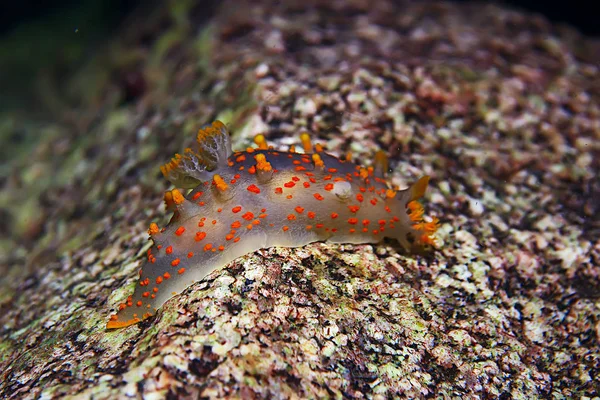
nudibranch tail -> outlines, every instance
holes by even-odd
[[[413,250],[435,244],[434,234],[437,228],[437,219],[426,219],[421,202],[430,178],[424,176],[407,189],[398,191],[384,179],[390,165],[386,155],[378,151],[372,166],[364,168],[352,163],[350,154],[343,161],[325,152],[320,144],[313,144],[307,132],[300,136],[303,153],[296,153],[294,146],[287,152],[276,151],[269,147],[263,134],[255,137],[256,148],[232,152],[228,132],[223,123],[217,121],[198,132],[198,150],[185,149],[184,155],[177,155],[161,168],[164,175],[179,188],[188,190],[173,189],[165,193],[165,204],[173,216],[168,225],[162,229],[155,223],[150,224],[149,233],[154,245],[147,252],[147,260],[139,272],[139,280],[132,295],[123,302],[107,324],[108,329],[119,328],[134,324],[155,314],[157,309],[172,296],[206,275],[243,255],[265,247],[277,246],[294,247],[325,240],[337,243],[376,243],[387,237],[398,240],[406,249]]]

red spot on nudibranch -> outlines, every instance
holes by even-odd
[[[172,246],[168,246],[165,250],[166,254],[170,254],[174,251],[173,250]]]
[[[254,214],[251,212],[246,212],[243,216],[242,214],[242,218],[249,221],[253,219],[254,218]]]
[[[206,233],[201,231],[200,231],[196,233],[195,237],[195,241],[200,242],[198,241],[202,241],[206,236]]]
[[[242,209],[242,207],[240,206],[235,206],[237,207],[233,207],[232,210],[233,213],[237,213],[241,211]]]
[[[334,212],[331,213],[331,218],[334,219],[335,219],[339,216],[338,213]]]
[[[247,189],[248,191],[253,193],[258,194],[261,192],[260,188],[253,184],[252,184],[247,187]]]
[[[330,191],[334,189],[334,185],[330,183],[328,184],[326,184],[324,188],[325,190]]]
[[[355,205],[350,205],[352,206],[348,206],[348,209],[353,213],[357,213],[359,211],[360,207]]]
[[[304,211],[304,208],[300,206],[296,206],[295,209],[296,212],[300,214]]]
[[[311,211],[310,210],[307,214],[307,217],[311,219],[314,219],[316,215],[315,212]]]
[[[179,265],[180,264],[180,260],[181,259],[177,258],[175,259],[171,262],[171,264],[174,268],[175,267]]]
[[[182,226],[180,226],[175,232],[175,233],[177,236],[181,236],[185,231],[185,228]]]
[[[283,193],[283,189],[280,187],[276,187],[278,188],[275,188],[274,192],[277,194],[281,194]]]
[[[314,198],[320,201],[324,200],[324,198],[321,194],[317,193],[316,193],[312,196],[314,196]]]

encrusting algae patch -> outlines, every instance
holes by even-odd
[[[434,234],[437,228],[437,218],[426,222],[422,205],[418,202],[427,188],[429,177],[424,176],[406,190],[395,190],[384,178],[388,168],[388,157],[381,151],[376,154],[373,167],[365,168],[325,153],[320,145],[312,145],[309,135],[305,133],[300,137],[304,153],[297,153],[293,147],[287,152],[276,151],[269,147],[263,135],[255,136],[256,147],[233,153],[228,130],[222,122],[216,121],[200,130],[197,136],[198,150],[186,149],[183,155],[178,154],[168,163],[161,167],[164,176],[178,188],[165,192],[166,208],[174,213],[169,225],[161,229],[156,223],[151,223],[148,231],[154,243],[147,253],[147,262],[139,272],[140,277],[134,292],[110,319],[106,328],[111,329],[129,326],[153,315],[164,302],[196,281],[241,256],[262,248],[275,246],[296,247],[317,241],[330,241],[336,243],[376,243],[386,237],[395,239],[409,251],[434,244]]]

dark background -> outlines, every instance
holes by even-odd
[[[1,0],[0,5],[0,35],[10,31],[19,24],[71,9],[81,7],[86,4],[94,3],[101,4],[100,15],[95,15],[110,24],[116,23],[136,6],[146,2],[139,0],[48,0],[44,1],[26,0]],[[569,24],[587,35],[600,36],[600,22],[594,20],[595,15],[590,8],[594,1],[576,0],[559,2],[555,1],[527,0],[502,0],[496,2],[507,4],[511,6],[542,14],[553,22]]]

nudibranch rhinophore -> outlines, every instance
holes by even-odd
[[[168,225],[162,229],[155,223],[150,224],[149,233],[154,245],[147,251],[147,261],[139,272],[139,281],[134,291],[111,317],[107,325],[108,329],[127,327],[153,315],[164,302],[196,281],[241,256],[259,249],[274,246],[295,247],[326,240],[336,243],[375,243],[386,237],[395,239],[408,250],[433,244],[437,223],[435,217],[428,222],[423,219],[423,208],[417,200],[424,195],[429,179],[426,175],[407,189],[399,191],[392,188],[383,177],[388,168],[388,159],[382,151],[376,154],[373,166],[365,168],[325,153],[320,145],[313,146],[307,133],[301,134],[300,139],[304,151],[300,154],[292,147],[289,152],[276,151],[268,146],[263,135],[255,136],[256,147],[233,153],[228,130],[222,122],[217,121],[201,128],[197,136],[198,147],[195,151],[189,148],[160,168],[166,178],[178,188],[165,192],[166,208],[174,213]]]

